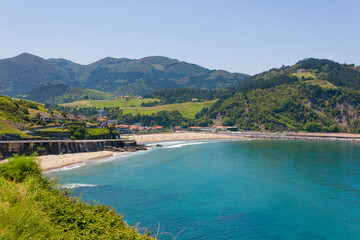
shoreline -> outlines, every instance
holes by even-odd
[[[195,132],[181,132],[179,133],[164,133],[158,134],[136,135],[129,136],[129,139],[135,140],[138,144],[176,141],[203,140],[212,140],[219,139],[217,140],[236,139],[261,139],[296,140],[319,141],[342,142],[360,143],[360,134],[338,133],[272,133],[250,132],[215,133]],[[116,152],[108,151],[98,151],[96,152],[89,152],[73,153],[57,155],[50,155],[40,156],[41,162],[41,168],[43,172],[61,168],[87,161],[105,158],[113,156]]]
[[[88,161],[93,160],[101,159],[111,157],[115,154],[115,152],[107,151],[98,151],[96,152],[91,152],[73,153],[58,155],[49,155],[41,156],[37,157],[41,160],[40,165],[40,166],[43,172],[47,172],[55,169],[59,169],[68,166]]]
[[[254,139],[262,139],[292,140],[315,141],[339,142],[360,143],[360,134],[340,133],[304,133],[300,132],[292,133],[273,133],[251,132],[234,132],[232,133],[221,133],[228,135],[228,134],[236,136],[241,136],[245,138]]]
[[[55,169],[59,169],[68,166],[88,161],[93,160],[111,157],[118,152],[108,151],[99,151],[95,152],[91,152],[71,153],[59,155],[50,155],[38,156],[41,160],[40,164],[43,172],[47,172]],[[130,139],[134,140],[139,144],[154,142],[154,143],[159,142],[177,141],[198,140],[233,139],[244,139],[244,137],[232,136],[227,136],[219,134],[203,133],[171,133],[169,134],[156,134],[140,135],[130,136]]]

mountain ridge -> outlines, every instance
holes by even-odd
[[[151,56],[138,59],[120,58],[107,57],[86,65],[76,63],[63,58],[54,58],[46,59],[27,53],[23,53],[12,58],[0,59],[0,93],[12,96],[17,96],[22,95],[39,86],[62,83],[75,87],[88,88],[118,95],[126,95],[131,94],[144,95],[156,90],[168,88],[187,87],[210,89],[215,89],[232,86],[251,76],[246,74],[238,73],[231,73],[224,70],[211,70],[198,65],[179,60],[161,56]]]

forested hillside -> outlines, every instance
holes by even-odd
[[[45,103],[65,103],[82,100],[109,100],[114,99],[114,96],[108,93],[90,89],[72,87],[66,84],[61,83],[59,84],[46,85],[35,88],[30,91],[23,97],[30,100]]]
[[[168,88],[189,87],[211,89],[216,89],[224,87],[232,86],[249,77],[248,75],[239,73],[231,73],[221,70],[210,70],[197,65],[188,63],[165,57],[156,56],[139,59],[115,58],[108,57],[87,65],[82,65],[63,59],[50,59],[46,60],[30,54],[25,53],[15,57],[0,60],[0,94],[12,96],[23,95],[35,88],[45,85],[60,83],[64,83],[74,87],[89,88],[117,95],[144,95],[157,90]]]
[[[322,132],[336,132],[340,131],[355,132],[360,132],[360,73],[359,68],[353,65],[340,64],[329,60],[307,59],[292,66],[275,69],[262,73],[242,82],[232,89],[232,96],[223,98],[208,109],[202,111],[213,119],[220,112],[224,117],[223,125],[236,125],[245,130],[267,130],[274,131],[281,130]]]

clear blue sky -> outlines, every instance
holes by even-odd
[[[343,1],[321,0],[270,0],[244,0],[169,0],[165,1],[149,0],[131,0],[125,1],[117,0],[61,0],[57,1],[47,0],[0,0],[0,58],[12,57],[23,52],[28,52],[44,58],[61,57],[83,64],[87,64],[107,56],[137,58],[154,55],[166,56],[184,61],[198,64],[211,69],[224,69],[229,71],[253,74],[284,65],[290,65],[306,57],[326,58],[340,62],[360,64],[360,1],[356,0]]]

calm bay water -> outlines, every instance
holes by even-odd
[[[84,198],[115,207],[118,212],[125,216],[125,220],[132,226],[140,221],[140,227],[148,228],[155,234],[159,222],[162,231],[169,232],[174,235],[183,230],[177,239],[360,239],[360,145],[348,143],[315,142],[305,141],[243,140],[245,141],[189,141],[164,143],[164,148],[153,148],[148,151],[120,155],[102,162],[91,163],[77,168],[52,172],[48,175],[61,177],[61,182],[65,184],[81,184],[78,193],[86,191]],[[164,234],[160,239],[172,239]]]

